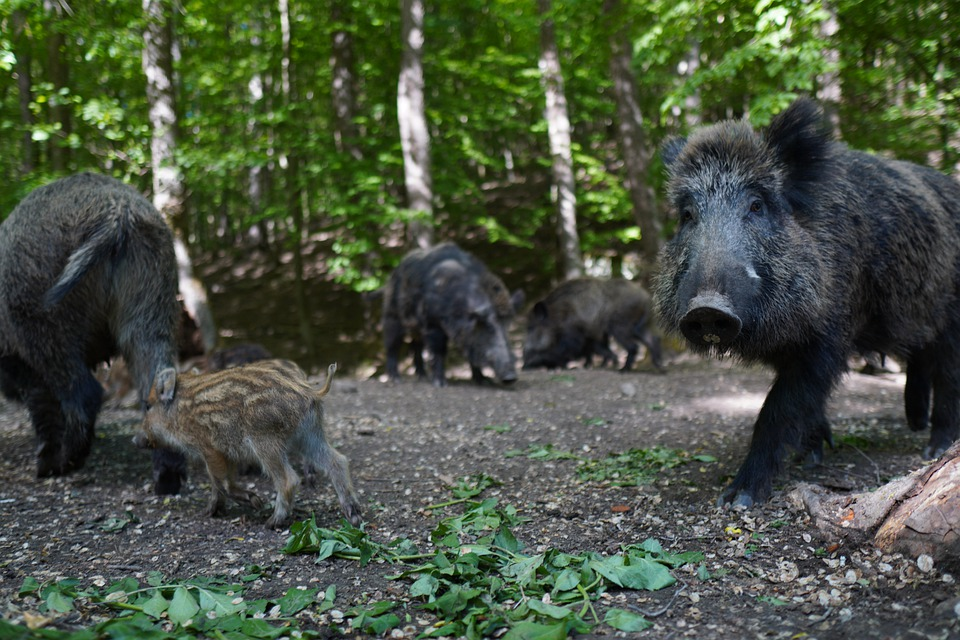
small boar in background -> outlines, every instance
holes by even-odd
[[[632,368],[639,350],[638,341],[647,347],[653,364],[658,370],[662,370],[660,338],[652,331],[653,305],[649,294],[640,284],[623,279],[576,278],[559,284],[543,299],[534,304],[527,317],[527,332],[523,350],[523,368],[563,368],[571,361],[583,357],[588,367],[595,353],[602,356],[604,365],[608,362],[617,363],[617,357],[608,346],[610,336],[628,352],[622,371],[628,371]]]
[[[0,389],[6,396],[26,403],[37,436],[37,477],[61,475],[82,467],[91,449],[95,421],[102,404],[103,391],[92,369],[116,355],[124,357],[141,400],[146,399],[157,370],[175,365],[178,329],[177,276],[172,233],[154,207],[137,191],[112,178],[91,174],[79,174],[44,185],[29,194],[0,226]],[[179,490],[185,467],[182,456],[159,450],[153,458],[157,493],[175,493]]]
[[[445,243],[426,250],[416,250],[405,256],[391,276],[384,292],[383,330],[386,349],[386,371],[391,380],[399,379],[398,360],[405,336],[410,336],[416,374],[422,379],[427,378],[422,353],[424,345],[430,353],[434,386],[445,386],[445,360],[449,342],[453,343],[470,363],[473,381],[484,382],[483,367],[491,367],[497,379],[504,383],[512,383],[517,379],[515,358],[508,337],[509,326],[517,310],[523,303],[523,293],[518,291],[511,296],[503,282],[475,257],[451,243]]]
[[[301,455],[308,477],[322,470],[332,482],[344,516],[357,527],[362,519],[360,506],[351,481],[348,460],[327,442],[324,432],[324,408],[322,400],[329,390],[337,365],[330,365],[324,387],[318,391],[312,388],[303,372],[294,363],[284,360],[262,360],[216,372],[199,374],[187,373],[178,375],[173,368],[161,371],[149,395],[147,412],[141,429],[134,437],[134,444],[142,448],[169,447],[203,460],[211,482],[211,495],[207,511],[211,517],[219,512],[227,497],[259,508],[264,504],[256,494],[239,486],[236,479],[238,464],[257,463],[270,477],[276,490],[274,510],[266,525],[277,528],[285,523],[292,510],[295,493],[300,480],[290,461],[291,456]]]
[[[273,358],[272,354],[262,345],[254,343],[243,343],[213,351],[205,359],[203,370],[209,372],[222,370],[262,360]]]
[[[817,103],[800,98],[774,119],[765,131],[756,132],[744,121],[728,121],[700,129],[686,139],[672,139],[662,151],[669,172],[668,195],[680,218],[676,234],[662,249],[654,295],[659,318],[666,328],[684,336],[694,350],[707,355],[733,355],[747,362],[763,362],[776,369],[776,378],[757,419],[747,456],[719,502],[749,506],[768,497],[788,446],[820,462],[823,442],[832,442],[825,406],[854,352],[876,352],[898,356],[906,361],[905,409],[908,425],[915,430],[933,426],[925,456],[939,456],[958,436],[960,409],[960,203],[960,184],[933,169],[858,152],[830,139],[829,128]]]

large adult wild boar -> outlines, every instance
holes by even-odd
[[[696,351],[767,363],[776,369],[776,378],[757,419],[747,457],[719,502],[747,506],[767,498],[788,446],[819,461],[823,442],[831,440],[825,405],[854,351],[893,354],[907,362],[905,405],[908,425],[915,430],[932,427],[925,456],[939,455],[958,437],[960,394],[960,184],[933,169],[861,153],[833,141],[818,105],[802,98],[778,115],[764,132],[755,132],[743,121],[722,122],[665,144],[664,157],[669,173],[668,194],[680,220],[675,237],[662,249],[654,294],[659,317],[666,327],[683,334]]]
[[[517,380],[515,361],[508,338],[509,325],[517,309],[524,302],[521,291],[510,295],[502,280],[490,272],[482,262],[452,243],[444,243],[428,249],[416,250],[406,255],[391,276],[384,292],[383,326],[386,351],[386,368],[389,378],[399,379],[398,358],[405,336],[410,335],[416,373],[421,379],[426,377],[422,353],[424,345],[431,354],[433,382],[437,387],[445,384],[445,359],[449,342],[453,343],[469,361],[474,381],[484,381],[483,368],[490,367],[501,382],[511,383]]]
[[[585,277],[569,280],[560,284],[541,300],[534,304],[527,317],[527,333],[523,349],[524,369],[543,367],[552,368],[565,367],[569,362],[583,357],[588,365],[595,353],[615,363],[617,358],[608,345],[608,339],[612,337],[628,352],[623,370],[630,370],[639,352],[638,341],[646,346],[657,369],[661,368],[661,351],[659,337],[652,332],[653,305],[649,294],[640,284],[620,278],[602,279]]]
[[[37,476],[61,475],[83,466],[92,444],[95,421],[101,406],[103,391],[91,369],[118,354],[123,355],[142,400],[146,399],[157,370],[174,365],[179,317],[175,260],[172,234],[152,205],[135,190],[109,177],[83,173],[54,182],[31,192],[0,226],[0,391],[26,404],[37,436]],[[154,456],[156,488],[161,494],[178,492],[185,463],[180,455],[162,451]]]

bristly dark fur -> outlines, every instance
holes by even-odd
[[[387,373],[393,381],[399,378],[399,352],[406,336],[410,337],[416,372],[421,379],[427,377],[422,356],[424,345],[432,356],[433,382],[437,387],[445,384],[444,364],[449,341],[453,343],[469,361],[474,381],[484,381],[483,367],[491,367],[500,381],[512,382],[516,379],[515,360],[508,341],[508,330],[516,310],[522,303],[522,294],[518,291],[511,296],[501,279],[490,272],[482,262],[452,243],[445,243],[426,250],[416,250],[405,256],[390,278],[384,292],[383,324]]]
[[[126,360],[141,396],[145,398],[157,369],[174,364],[179,311],[176,300],[177,280],[172,234],[153,206],[133,189],[111,178],[90,174],[79,174],[39,188],[26,197],[0,226],[0,389],[27,404],[38,440],[37,471],[39,476],[60,475],[82,466],[91,446],[95,420],[102,402],[102,390],[90,368],[119,354]],[[157,456],[158,489],[178,492],[182,476],[182,457]]]
[[[915,430],[932,426],[927,455],[941,453],[960,433],[960,290],[960,184],[932,169],[857,152],[833,141],[819,107],[812,100],[799,99],[775,118],[767,129],[758,133],[742,121],[721,122],[667,143],[663,150],[669,173],[668,194],[681,219],[676,235],[663,247],[653,293],[659,320],[668,331],[687,332],[692,348],[704,354],[728,353],[744,361],[768,363],[778,375],[756,422],[749,453],[721,501],[747,505],[767,498],[787,447],[821,457],[823,442],[831,440],[825,402],[846,369],[847,356],[856,351],[875,351],[904,358],[908,367],[905,403],[908,424]]]
[[[578,278],[561,283],[533,307],[527,318],[527,333],[524,345],[524,369],[541,367],[562,368],[572,361],[582,357],[588,367],[594,354],[600,355],[604,361],[616,363],[617,357],[608,347],[609,337],[615,340],[628,352],[623,371],[631,370],[642,342],[650,352],[652,362],[657,369],[662,368],[660,339],[652,330],[652,302],[649,294],[640,284],[623,279]]]

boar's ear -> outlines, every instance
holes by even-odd
[[[671,166],[676,160],[688,142],[686,138],[678,136],[672,136],[662,143],[660,150],[661,159],[667,167]]]
[[[167,404],[171,402],[174,398],[176,387],[176,377],[177,373],[175,369],[167,367],[158,372],[155,382],[157,396],[160,402]]]
[[[541,300],[533,306],[532,311],[532,315],[534,319],[541,322],[546,320],[548,316],[548,310],[546,305]]]
[[[511,306],[514,312],[515,313],[519,313],[523,306],[525,302],[525,295],[523,291],[518,289],[519,290],[514,291],[510,299]]]
[[[785,194],[794,210],[806,211],[818,191],[817,185],[829,172],[829,160],[832,138],[830,126],[818,104],[809,98],[799,98],[772,120],[765,134],[766,141],[786,170]]]

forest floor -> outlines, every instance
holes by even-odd
[[[610,554],[653,537],[669,552],[701,552],[700,562],[672,569],[677,583],[658,591],[609,589],[594,605],[600,619],[613,606],[645,614],[654,626],[632,635],[599,623],[590,633],[603,637],[676,638],[960,638],[960,564],[927,563],[820,536],[809,517],[792,506],[787,496],[797,481],[815,482],[841,492],[866,490],[919,467],[925,435],[908,432],[901,411],[903,375],[848,375],[829,407],[836,443],[819,469],[805,470],[790,462],[769,502],[749,510],[718,509],[715,501],[745,455],[753,423],[773,376],[767,370],[681,358],[659,376],[645,363],[632,373],[593,369],[525,372],[512,388],[473,385],[463,367],[453,367],[451,384],[442,389],[408,378],[396,384],[340,376],[326,401],[328,439],[351,460],[354,481],[365,509],[367,535],[380,543],[405,538],[426,552],[434,548],[430,535],[442,517],[457,514],[464,504],[427,508],[450,500],[462,478],[483,474],[499,482],[479,495],[515,507],[524,520],[511,531],[526,550]],[[387,579],[401,570],[390,564],[281,553],[290,531],[265,529],[267,512],[233,504],[222,518],[205,517],[206,475],[196,465],[181,497],[155,497],[150,490],[150,457],[129,444],[140,415],[133,409],[107,408],[101,413],[94,450],[84,469],[68,477],[39,480],[34,477],[32,433],[25,411],[0,399],[0,612],[16,624],[39,619],[38,600],[20,591],[28,577],[43,583],[65,577],[100,586],[130,576],[141,580],[156,571],[175,581],[201,576],[242,576],[259,567],[248,593],[256,597],[279,597],[292,587],[335,587],[337,611],[375,601],[394,600],[405,623],[392,630],[392,637],[417,637],[437,621],[409,592],[409,581]],[[678,448],[677,464],[634,486],[618,486],[617,477],[584,480],[577,472],[583,461],[650,447]],[[332,490],[324,484],[301,490],[296,516],[305,519],[313,511],[320,526],[336,528],[340,516]],[[334,624],[351,636],[350,626],[332,610],[304,619],[306,626],[334,636]],[[61,629],[83,626],[82,614],[48,614],[48,624]],[[270,493],[267,478],[247,478],[262,496]]]

